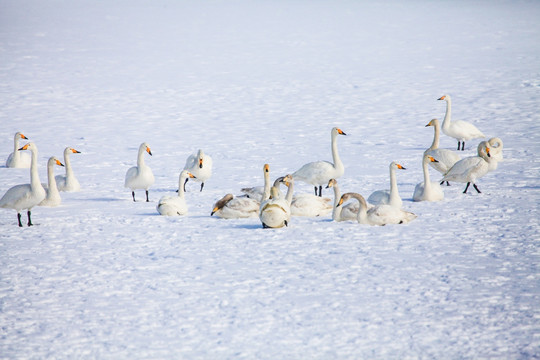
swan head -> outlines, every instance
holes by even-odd
[[[145,142],[140,145],[140,149],[142,149],[148,153],[148,154],[152,156],[152,154],[151,150],[149,146],[146,142]]]
[[[19,151],[24,150],[36,150],[37,152],[37,147],[34,143],[30,142],[18,149]]]
[[[367,207],[367,204],[364,197],[361,195],[357,193],[355,193],[350,192],[342,195],[337,205],[335,206],[340,206],[344,203],[352,198],[354,198],[358,200],[361,206],[366,207]]]
[[[284,177],[281,178],[281,182],[285,184],[288,188],[291,184],[294,184],[294,180],[292,176],[292,175],[289,174]]]
[[[426,125],[424,126],[427,127],[432,126],[436,127],[439,126],[439,120],[435,118],[433,119]]]
[[[64,164],[61,163],[59,159],[53,156],[49,158],[48,163],[49,164],[56,164],[56,165],[64,167]]]
[[[335,179],[330,179],[326,187],[327,189],[331,187],[333,187],[337,185],[337,180]]]
[[[65,153],[69,154],[70,153],[79,153],[81,152],[73,148],[69,147],[68,146],[65,150]]]
[[[28,139],[25,135],[20,132],[17,132],[15,135],[15,139],[19,139],[17,138],[28,140]]]
[[[436,100],[443,100],[447,101],[447,102],[451,100],[450,96],[446,94],[441,97]]]
[[[199,168],[203,168],[203,163],[204,153],[202,149],[199,149],[198,152],[198,160]]]
[[[424,157],[424,161],[428,162],[432,162],[437,163],[440,162],[434,158],[434,157],[427,154],[425,154]]]
[[[264,164],[263,168],[263,172],[268,173],[269,173],[269,164]]]
[[[211,213],[211,216],[218,211],[224,207],[227,203],[233,199],[233,194],[229,193],[228,193],[221,199],[217,201],[214,205],[213,209]]]
[[[483,157],[491,157],[490,153],[489,142],[487,141],[483,141],[479,143],[477,148],[478,156]]]
[[[348,135],[340,129],[341,128],[335,127],[333,128],[332,129],[332,136],[343,135]]]
[[[406,170],[406,168],[399,164],[395,162],[393,162],[390,164],[390,168],[396,168],[402,170]]]

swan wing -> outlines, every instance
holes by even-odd
[[[389,204],[390,200],[390,190],[379,190],[374,192],[368,197],[368,201],[370,204],[377,205],[382,205]]]

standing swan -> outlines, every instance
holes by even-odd
[[[54,165],[65,166],[54,156],[49,158],[47,168],[48,180],[48,184],[46,189],[46,198],[37,205],[41,206],[45,206],[54,207],[60,205],[61,201],[61,197],[58,190],[56,180],[54,174]]]
[[[208,155],[204,153],[202,149],[199,149],[197,154],[193,154],[188,157],[183,170],[187,170],[195,176],[195,181],[201,182],[200,192],[202,191],[204,186],[205,181],[209,179],[212,174],[212,158]],[[187,184],[189,177],[185,181]],[[184,191],[185,189],[185,183],[184,185]]]
[[[130,188],[132,192],[133,201],[135,202],[135,194],[134,190],[140,189],[144,189],[146,193],[146,201],[149,202],[148,193],[148,188],[155,183],[154,177],[151,169],[145,164],[144,159],[144,152],[146,152],[152,156],[150,148],[146,142],[143,142],[139,148],[137,160],[137,166],[130,168],[127,172],[125,178],[125,187]]]
[[[340,222],[338,221],[356,220],[358,215],[359,207],[356,202],[350,202],[342,206],[338,206],[341,198],[340,190],[338,184],[337,180],[331,179],[328,183],[327,188],[333,187],[334,191],[334,202],[332,216],[332,220]]]
[[[444,95],[437,100],[442,100],[446,101],[447,105],[445,116],[443,123],[442,128],[443,133],[458,140],[458,146],[457,150],[460,151],[460,145],[462,142],[461,150],[464,150],[465,146],[465,140],[470,140],[476,138],[483,138],[486,136],[477,128],[472,124],[468,122],[460,120],[451,121],[451,99],[449,95]]]
[[[17,211],[18,223],[19,227],[22,227],[20,211],[27,208],[28,226],[32,226],[31,217],[31,209],[42,201],[46,197],[46,193],[40,181],[37,166],[38,149],[34,143],[28,143],[18,150],[31,150],[31,161],[30,174],[31,180],[30,184],[17,185],[10,188],[0,200],[0,207],[13,209]]]
[[[490,154],[490,149],[487,141],[482,141],[478,146],[477,153],[478,151],[478,156],[468,157],[460,160],[445,174],[442,180],[445,181],[453,181],[467,183],[466,187],[463,193],[466,193],[471,183],[477,192],[481,193],[476,184],[475,185],[476,180],[488,173],[490,165],[492,161]]]
[[[402,204],[402,200],[399,194],[397,185],[396,174],[396,169],[406,170],[403,166],[395,162],[391,162],[389,166],[390,174],[390,190],[379,190],[372,193],[368,198],[368,202],[374,205],[382,205],[387,204],[401,209]]]
[[[305,164],[298,170],[292,174],[293,178],[300,181],[314,185],[315,189],[315,195],[322,196],[322,186],[327,184],[330,179],[336,179],[340,177],[344,174],[344,166],[338,154],[337,141],[337,135],[347,135],[341,129],[334,127],[331,131],[331,149],[332,151],[333,163],[326,161],[318,161]]]
[[[66,147],[64,151],[64,157],[65,169],[66,173],[65,176],[61,175],[56,175],[56,180],[58,187],[59,191],[74,192],[80,191],[80,185],[73,172],[70,161],[70,156],[73,152],[77,154],[81,152],[70,147]]]
[[[19,140],[22,139],[29,140],[26,136],[19,132],[17,132],[14,137],[14,150],[8,157],[6,163],[6,167],[11,168],[30,168],[31,164],[31,157],[26,153],[22,153],[18,151],[19,147]]]
[[[440,185],[438,182],[431,182],[430,179],[428,166],[428,162],[435,163],[438,161],[434,157],[429,155],[429,150],[424,152],[422,163],[424,177],[424,181],[416,185],[413,195],[413,201],[439,201],[444,199],[444,194]]]
[[[178,195],[169,196],[165,196],[161,197],[156,208],[158,212],[162,215],[170,216],[183,215],[187,214],[188,208],[185,199],[184,186],[186,178],[194,178],[194,175],[190,173],[187,170],[183,170],[179,176],[178,191]]]
[[[373,207],[368,210],[367,208],[367,204],[363,196],[357,193],[345,193],[341,198],[338,204],[339,207],[346,201],[352,198],[358,200],[360,206],[357,218],[358,223],[363,224],[383,226],[387,224],[403,224],[408,223],[418,217],[414,214],[389,205],[378,205]]]
[[[434,157],[438,162],[429,162],[429,165],[442,174],[445,174],[455,163],[461,159],[459,155],[453,151],[446,149],[439,149],[440,129],[440,124],[438,119],[432,119],[426,126],[434,126],[434,138],[432,144],[426,151],[428,155]],[[448,181],[446,185],[449,185]]]

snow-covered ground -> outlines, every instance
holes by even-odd
[[[468,358],[540,358],[540,242],[539,207],[540,1],[245,1],[74,1],[0,0],[0,156],[3,163],[11,151],[14,132],[21,131],[39,147],[39,171],[42,182],[46,181],[46,160],[70,145],[81,152],[70,157],[82,191],[63,194],[60,208],[33,208],[34,227],[18,228],[14,210],[0,209],[0,358],[247,358],[251,359]],[[374,190],[388,188],[388,164],[395,159],[408,169],[397,174],[404,207],[419,217],[408,225],[373,227],[323,218],[293,218],[288,229],[263,229],[258,219],[225,220],[209,216],[214,202],[228,192],[239,194],[241,187],[262,185],[262,165],[269,162],[272,178],[290,173],[311,160],[330,159],[330,128],[338,126],[349,135],[337,139],[346,172],[339,181],[342,192],[353,191],[367,196]],[[444,188],[445,200],[437,203],[411,202],[414,185],[422,181],[421,154],[431,143],[434,128],[423,127],[433,118],[444,119],[445,102],[436,100],[446,93],[453,96],[453,118],[471,121],[489,137],[503,138],[505,162],[478,182],[482,195],[457,183]],[[186,157],[201,148],[213,157],[214,173],[201,193],[197,183],[187,183],[188,216],[160,217],[155,209],[159,197],[173,193]],[[145,140],[154,154],[145,158],[157,179],[150,191],[150,203],[132,201],[130,191],[123,187],[125,171],[135,164],[137,148]],[[0,196],[12,186],[29,181],[29,170],[1,167]],[[454,150],[458,142],[443,135],[440,146]],[[463,156],[475,155],[477,140],[467,142]],[[313,192],[311,185],[297,183],[297,192]]]

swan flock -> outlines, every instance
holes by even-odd
[[[338,136],[347,134],[337,126],[330,130],[330,145],[332,161],[322,160],[306,163],[297,170],[284,176],[277,177],[272,185],[270,178],[270,164],[263,164],[263,184],[241,189],[242,195],[234,195],[230,192],[216,201],[209,215],[225,219],[258,218],[263,228],[287,228],[294,216],[323,217],[331,214],[332,221],[352,221],[368,225],[407,224],[418,216],[402,208],[404,202],[398,191],[397,170],[405,170],[404,166],[394,161],[389,164],[390,190],[376,190],[366,199],[359,193],[350,191],[341,195],[337,180],[345,174],[345,166],[339,154],[337,140]],[[438,99],[447,102],[446,111],[442,127],[437,118],[432,120],[425,126],[434,128],[433,142],[420,157],[424,180],[417,184],[410,200],[415,201],[444,201],[444,193],[441,185],[445,182],[459,182],[467,184],[463,192],[467,194],[470,184],[479,193],[478,180],[490,172],[496,170],[499,162],[503,160],[503,141],[497,137],[478,143],[476,156],[462,158],[452,150],[439,148],[441,133],[458,140],[458,151],[464,151],[466,141],[486,136],[471,123],[451,119],[451,99],[449,95],[444,95]],[[40,182],[38,171],[38,148],[32,141],[19,148],[21,140],[29,140],[20,131],[14,135],[14,149],[6,161],[6,168],[30,168],[30,183],[10,187],[0,199],[0,207],[16,210],[18,226],[23,227],[21,211],[27,210],[27,226],[32,226],[31,211],[36,206],[56,207],[61,205],[60,191],[71,192],[81,191],[81,187],[71,166],[70,155],[82,153],[71,147],[66,147],[63,154],[64,162],[53,156],[48,159],[47,168],[48,181],[45,185]],[[186,184],[190,179],[201,183],[199,192],[203,190],[205,183],[212,175],[212,158],[201,149],[187,157],[185,165],[179,174],[177,194],[161,196],[155,209],[160,215],[178,216],[187,215]],[[152,171],[145,161],[145,154],[153,156],[148,143],[142,142],[138,149],[136,165],[126,171],[124,184],[131,192],[132,202],[136,201],[135,190],[145,190],[145,201],[150,203],[149,190],[156,181]],[[314,193],[294,193],[295,181],[313,185]],[[322,196],[323,186],[334,191],[334,200]],[[431,180],[429,166],[443,176],[435,182]],[[54,175],[55,166],[65,167],[65,175]],[[281,190],[282,185],[287,188],[286,195]]]

